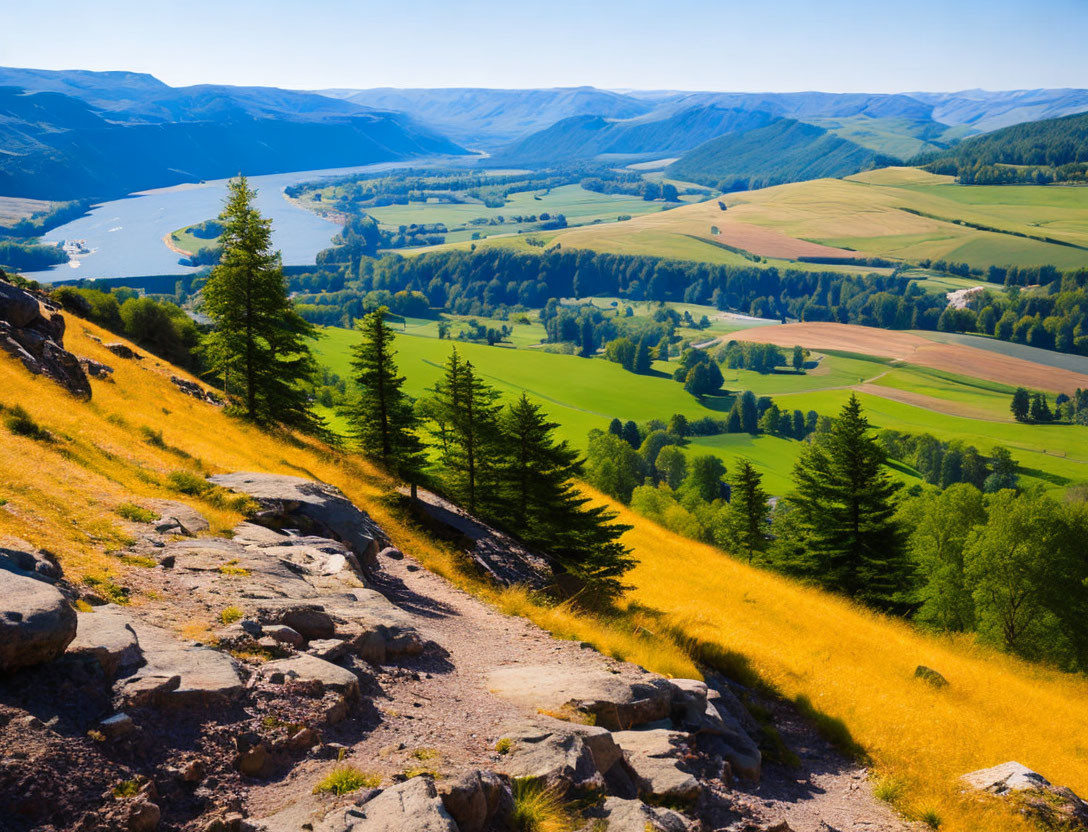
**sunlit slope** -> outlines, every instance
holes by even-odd
[[[1028,665],[974,644],[970,638],[927,636],[900,621],[884,618],[815,589],[805,588],[779,575],[749,567],[711,547],[681,538],[614,504],[624,522],[634,527],[624,540],[634,548],[639,564],[631,575],[631,600],[664,613],[669,623],[679,626],[686,634],[732,652],[760,678],[789,697],[807,697],[818,711],[842,721],[884,774],[903,778],[908,784],[906,807],[916,812],[933,809],[939,813],[948,832],[976,832],[1032,828],[1003,809],[964,797],[956,780],[963,773],[1015,759],[1082,794],[1088,792],[1088,681]],[[951,684],[937,691],[912,676],[919,663],[939,670]]]
[[[795,259],[800,256],[881,257],[915,262],[925,259],[967,262],[973,266],[1051,264],[1065,269],[1088,265],[1088,188],[1055,186],[962,186],[945,177],[910,168],[887,168],[842,179],[822,179],[727,195],[723,200],[728,209],[722,212],[717,199],[635,219],[613,226],[576,228],[556,236],[564,246],[622,253],[645,250],[645,237],[679,236],[739,248],[763,257]],[[997,231],[962,225],[961,221]],[[698,248],[689,248],[696,260]]]

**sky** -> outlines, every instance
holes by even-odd
[[[589,85],[612,89],[881,92],[1088,86],[1088,0],[933,0],[849,2],[845,0],[535,0],[445,0],[355,0],[0,0],[0,65],[54,69],[125,70],[147,72],[174,86],[202,83],[279,86],[293,89],[478,86],[515,88]]]

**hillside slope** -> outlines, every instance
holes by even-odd
[[[771,186],[793,181],[846,176],[882,163],[882,158],[873,151],[831,133],[825,129],[790,119],[781,119],[763,128],[715,138],[687,153],[666,169],[670,177],[716,186],[723,183],[727,190],[745,190]]]
[[[0,159],[0,194],[51,199],[117,196],[143,189],[229,176],[242,171],[253,174],[348,166],[434,154],[463,154],[461,147],[404,115],[379,112],[322,96],[275,89],[210,86],[171,88],[151,77],[124,73],[50,73],[0,69],[0,142],[6,151]]]

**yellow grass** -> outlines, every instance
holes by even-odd
[[[969,639],[932,637],[771,573],[750,568],[713,548],[676,536],[619,507],[621,521],[634,526],[626,538],[639,559],[626,613],[607,618],[584,615],[567,605],[551,606],[523,590],[495,590],[474,577],[459,554],[413,526],[390,495],[394,484],[362,459],[337,453],[312,440],[268,435],[180,393],[168,380],[176,370],[148,356],[141,362],[118,359],[85,334],[116,338],[70,316],[66,345],[74,351],[116,367],[115,382],[93,382],[94,401],[78,403],[49,381],[31,376],[14,360],[0,355],[0,405],[20,404],[58,440],[48,445],[0,431],[0,503],[0,535],[15,534],[55,553],[72,582],[89,575],[123,582],[129,567],[114,554],[127,540],[117,508],[155,498],[178,499],[192,504],[212,520],[212,534],[230,529],[242,515],[169,489],[168,475],[180,469],[199,473],[254,469],[313,477],[338,486],[388,532],[394,545],[507,613],[525,616],[561,637],[586,641],[603,652],[673,676],[698,676],[692,655],[715,656],[717,665],[743,666],[788,697],[807,697],[817,711],[842,721],[871,756],[881,776],[904,784],[900,804],[909,812],[937,811],[947,830],[1020,830],[1027,823],[996,802],[979,803],[962,796],[956,779],[961,773],[1015,759],[1084,794],[1088,788],[1088,682],[1022,663],[980,647]],[[950,687],[938,691],[913,679],[918,663],[935,668],[951,681]],[[142,426],[162,432],[165,448],[146,441]],[[133,603],[153,603],[152,598],[133,597]]]
[[[622,521],[635,527],[625,538],[641,562],[630,577],[636,586],[629,599],[660,611],[690,636],[739,655],[763,681],[788,697],[807,697],[817,710],[846,724],[856,742],[867,750],[885,782],[903,783],[899,804],[916,817],[935,809],[948,832],[1028,829],[1026,823],[996,801],[979,802],[960,793],[959,775],[1014,759],[1083,794],[1088,792],[1088,680],[1032,666],[979,646],[968,637],[939,637],[922,634],[908,624],[863,610],[844,600],[744,564],[711,547],[683,539],[615,505]],[[951,682],[939,691],[912,678],[919,663],[937,669]]]

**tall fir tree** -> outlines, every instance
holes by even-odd
[[[418,482],[424,463],[424,447],[416,432],[418,421],[412,403],[402,389],[405,379],[399,375],[395,362],[394,333],[386,322],[388,309],[382,306],[356,323],[362,338],[352,349],[353,379],[360,394],[347,405],[345,412],[353,437],[364,452],[379,459],[387,469],[414,484]]]
[[[262,217],[252,203],[256,195],[242,175],[229,182],[227,200],[218,220],[223,227],[221,260],[212,270],[203,290],[204,310],[216,326],[202,345],[211,370],[221,378],[234,407],[256,422],[266,424],[277,422],[305,429],[318,429],[323,425],[311,410],[307,387],[317,367],[306,341],[316,335],[315,328],[300,316],[289,299],[279,254],[271,248],[271,221]]]
[[[731,500],[727,515],[727,524],[733,538],[733,545],[746,555],[750,564],[756,554],[766,550],[769,512],[768,495],[761,485],[762,477],[747,459],[742,459],[732,483]]]
[[[500,395],[478,376],[471,362],[463,361],[454,348],[446,364],[443,377],[434,388],[435,399],[447,432],[441,467],[445,485],[451,496],[472,514],[486,513],[497,504],[496,471],[501,439],[498,419],[502,406],[496,402]]]
[[[907,592],[910,577],[902,536],[894,517],[896,508],[892,500],[899,487],[883,469],[886,453],[872,436],[856,395],[852,395],[827,434],[804,449],[794,469],[795,491],[790,497],[799,526],[803,531],[807,570],[821,585],[878,606],[891,607]]]
[[[556,442],[553,436],[558,424],[548,420],[541,407],[523,395],[502,414],[503,452],[500,475],[503,494],[499,519],[502,524],[529,544],[548,552],[553,557],[553,569],[576,578],[582,590],[593,596],[612,597],[622,589],[621,577],[633,564],[626,547],[619,543],[620,536],[631,527],[613,523],[616,515],[599,506],[589,507],[590,500],[577,489],[576,480],[584,474],[583,462],[566,441]]]

